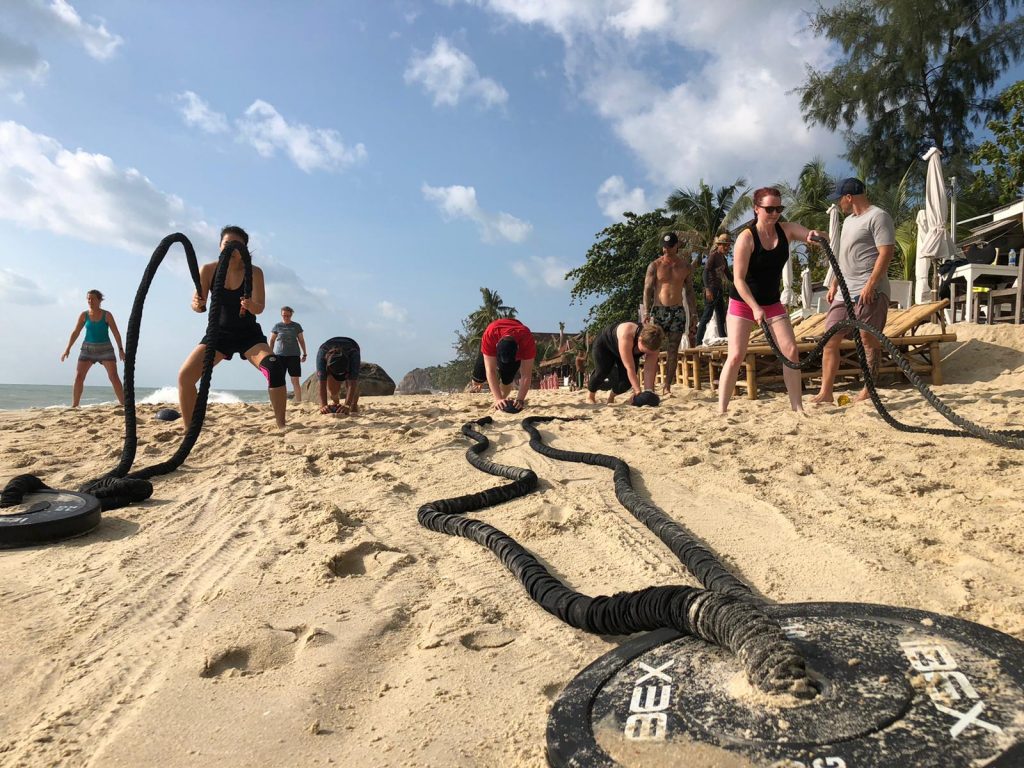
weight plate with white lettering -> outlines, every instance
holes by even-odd
[[[100,523],[101,509],[99,501],[92,495],[65,490],[47,489],[25,495],[20,504],[0,509],[0,549],[28,546],[85,534]]]
[[[803,654],[813,677],[821,683],[822,693],[811,702],[770,695],[754,690],[730,653],[707,643],[666,629],[648,634],[598,659],[569,684],[554,705],[547,728],[548,761],[555,767],[593,768],[611,766],[840,768],[941,766],[945,768],[1017,768],[1024,765],[1024,643],[995,630],[960,619],[913,610],[865,604],[809,603],[766,606]]]

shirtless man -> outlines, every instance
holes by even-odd
[[[683,305],[684,297],[691,318],[696,318],[696,302],[693,284],[693,269],[689,256],[679,255],[679,238],[675,232],[669,232],[662,237],[662,255],[650,264],[646,274],[644,288],[645,323],[654,323],[664,330],[668,346],[668,356],[663,393],[668,395],[675,380],[679,344],[686,326],[686,310]],[[644,389],[653,391],[656,374],[659,352],[646,352],[644,363]],[[689,334],[690,346],[695,344],[695,328],[691,328]]]

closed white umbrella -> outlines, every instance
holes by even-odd
[[[838,257],[840,242],[840,225],[839,218],[840,212],[837,204],[832,204],[827,211],[829,219],[828,230],[828,234],[830,247],[833,253]],[[834,277],[834,272],[830,264],[827,271],[824,283],[826,290],[829,288]]]
[[[793,288],[794,279],[793,258],[793,253],[791,248],[790,257],[785,264],[783,272],[783,288],[780,300],[782,304],[788,307],[796,304],[796,297]]]
[[[951,258],[955,252],[955,244],[946,228],[949,209],[941,160],[941,152],[936,148],[931,148],[923,158],[928,164],[926,173],[924,217],[918,216],[918,237],[917,258],[915,264],[915,300],[919,303],[923,302],[929,287],[929,266],[931,262]]]
[[[813,299],[813,289],[811,273],[809,268],[805,268],[802,272],[801,277],[801,304],[804,310],[804,316],[807,317],[815,311],[815,308],[811,306]]]

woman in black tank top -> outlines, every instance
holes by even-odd
[[[640,355],[659,352],[665,334],[657,325],[642,326],[632,322],[623,322],[604,328],[596,337],[591,347],[594,364],[594,371],[588,383],[588,401],[595,404],[597,389],[611,389],[607,402],[612,403],[616,395],[621,394],[631,389],[634,396],[643,392],[638,371]]]
[[[243,296],[244,267],[240,250],[234,248],[225,278],[224,285],[217,296],[219,308],[217,322],[218,330],[214,365],[238,353],[268,377],[268,394],[278,426],[285,426],[286,393],[284,384],[283,363],[272,351],[255,317],[265,309],[265,286],[263,272],[259,267],[252,266],[251,296]],[[213,342],[205,336],[181,365],[178,377],[179,400],[184,424],[190,423],[197,396],[196,385],[201,375],[208,342]],[[202,291],[193,295],[192,310],[205,313],[218,261],[203,265],[200,271]],[[222,229],[220,246],[222,253],[233,241],[248,245],[248,236],[242,228],[230,226]]]
[[[753,196],[755,219],[738,237],[734,249],[734,278],[727,317],[728,357],[719,379],[719,414],[725,414],[736,382],[740,366],[746,356],[751,329],[766,319],[781,351],[791,361],[799,360],[796,342],[787,310],[780,302],[780,285],[782,272],[789,258],[789,243],[798,241],[811,244],[810,236],[822,234],[794,222],[780,222],[783,209],[780,190],[767,187],[756,190]],[[784,366],[783,374],[792,409],[802,413],[801,383],[800,372]]]

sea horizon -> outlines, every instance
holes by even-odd
[[[0,411],[23,410],[35,408],[70,408],[72,400],[72,386],[68,384],[9,384],[0,382]],[[268,402],[267,389],[210,389],[209,403],[235,403]],[[159,387],[135,386],[135,399],[137,404],[177,406],[178,400],[177,387],[167,385]],[[87,386],[82,390],[81,407],[118,405],[111,386]]]

